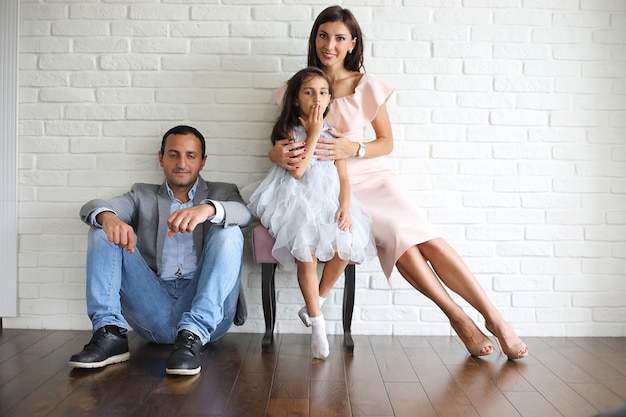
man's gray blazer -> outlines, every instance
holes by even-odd
[[[116,213],[120,219],[133,227],[137,238],[136,246],[149,267],[158,274],[162,271],[162,256],[165,239],[168,232],[167,219],[170,215],[171,202],[165,182],[161,184],[148,184],[138,183],[134,184],[129,192],[109,200],[95,199],[88,202],[80,209],[81,220],[91,226],[91,213],[100,208],[105,208]],[[215,200],[223,205],[225,213],[223,227],[245,227],[252,221],[252,215],[240,196],[238,188],[233,184],[217,182],[207,182],[200,177],[194,198],[194,206],[207,199]],[[222,227],[222,225],[214,225],[209,220],[197,226],[193,233],[194,245],[198,259],[200,259],[205,239],[211,227]],[[245,320],[245,306],[243,291],[240,287],[240,297],[235,324],[242,325],[236,321]]]

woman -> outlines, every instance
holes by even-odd
[[[495,335],[503,351],[509,359],[519,359],[528,355],[528,349],[490,300],[462,259],[425,219],[412,207],[394,174],[383,166],[378,157],[389,154],[393,147],[392,129],[385,104],[395,89],[381,81],[363,72],[363,37],[358,23],[351,12],[338,6],[332,6],[319,13],[311,31],[308,50],[308,65],[322,69],[332,81],[334,100],[326,122],[337,130],[331,132],[337,139],[319,139],[315,154],[325,160],[346,159],[354,194],[371,217],[380,262],[386,277],[390,277],[394,264],[400,273],[411,285],[436,303],[447,316],[451,325],[472,356],[490,355],[494,350],[491,341],[450,296],[440,281],[468,302],[485,318],[486,328]],[[270,160],[286,169],[294,169],[303,158],[303,149],[289,139],[278,140],[269,153]],[[320,297],[325,297],[335,283],[322,280],[319,289]],[[363,143],[365,127],[370,123],[375,133],[375,140]]]

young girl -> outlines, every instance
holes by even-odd
[[[321,305],[325,299],[320,297],[317,273],[317,261],[326,262],[321,279],[337,279],[350,260],[360,263],[376,254],[367,214],[352,199],[345,160],[322,161],[313,156],[319,137],[332,138],[324,121],[332,96],[332,85],[324,72],[314,67],[308,67],[298,72],[288,81],[280,114],[272,133],[272,142],[287,137],[304,144],[306,156],[294,170],[289,171],[274,165],[252,195],[248,206],[275,239],[275,244],[272,250],[273,257],[288,271],[296,265],[298,280],[306,305],[300,310],[299,315],[305,324],[312,326],[311,350],[314,357],[323,359],[329,355],[329,347]]]

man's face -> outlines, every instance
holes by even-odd
[[[206,156],[202,156],[201,141],[194,135],[189,133],[183,135],[171,134],[166,138],[163,155],[159,151],[159,161],[164,173],[170,188],[188,191],[192,187],[205,164]]]

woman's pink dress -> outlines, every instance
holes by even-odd
[[[379,260],[384,273],[389,280],[395,264],[401,255],[410,247],[441,236],[437,230],[429,223],[419,210],[407,197],[407,192],[401,185],[396,175],[381,162],[380,158],[349,158],[346,163],[353,193],[370,216]],[[385,104],[394,91],[393,87],[371,75],[363,74],[353,94],[335,99],[331,103],[329,113],[326,118],[326,122],[351,140],[357,142],[366,142],[366,130],[374,119],[380,107]],[[275,98],[281,98],[285,90],[284,85],[275,92]]]

